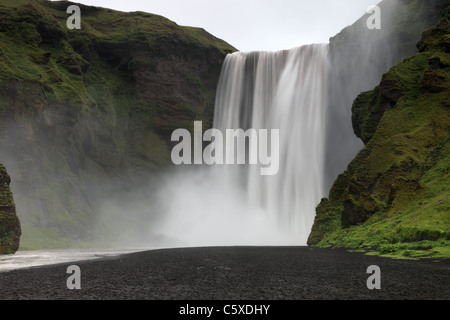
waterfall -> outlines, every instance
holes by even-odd
[[[323,184],[325,136],[324,117],[327,89],[326,85],[328,44],[316,44],[296,48],[288,51],[266,52],[235,53],[228,55],[224,63],[218,86],[215,109],[214,128],[224,131],[228,129],[280,129],[280,166],[278,174],[274,176],[261,176],[258,166],[226,166],[220,169],[228,178],[226,183],[239,183],[234,187],[243,189],[243,194],[250,206],[259,208],[277,231],[284,235],[288,242],[295,244],[305,244],[315,218],[315,208],[324,194]]]
[[[210,166],[190,166],[181,168],[161,182],[152,205],[160,212],[164,212],[164,218],[159,224],[156,220],[151,226],[167,239],[172,239],[180,246],[269,245],[305,245],[314,221],[316,207],[324,195],[323,183],[325,143],[325,115],[327,88],[328,45],[316,44],[278,52],[265,52],[233,53],[226,57],[218,84],[213,129],[224,134],[227,130],[259,131],[279,130],[279,163],[277,175],[261,175],[261,169],[265,163],[252,164],[248,161],[241,165],[217,164]],[[232,150],[230,139],[220,144],[225,151]],[[264,152],[271,153],[276,146],[269,142]],[[253,150],[248,142],[245,147]]]

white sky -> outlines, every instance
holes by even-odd
[[[114,9],[127,12],[134,11],[142,11],[161,15],[175,22],[180,25],[202,27],[213,35],[226,41],[241,51],[266,50],[274,51],[296,47],[304,44],[319,43],[328,43],[330,38],[362,16],[370,5],[376,5],[381,0],[71,0],[78,3]]]

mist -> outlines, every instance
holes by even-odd
[[[167,247],[214,246],[239,245],[272,245],[295,241],[282,232],[281,228],[277,229],[277,223],[260,208],[250,205],[244,195],[244,188],[236,187],[236,184],[224,181],[225,177],[218,168],[208,167],[188,168],[184,167],[164,175],[158,183],[157,191],[149,195],[139,203],[124,202],[112,200],[107,201],[98,215],[99,222],[124,213],[124,209],[132,214],[133,218],[139,216],[138,226],[132,227],[129,222],[120,232],[118,238],[114,240],[114,245],[119,246],[125,244],[135,246]]]

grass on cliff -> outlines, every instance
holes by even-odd
[[[371,156],[367,158],[368,166],[380,172],[388,169],[387,165],[394,163],[402,164],[403,159],[415,159],[416,166],[409,174],[417,177],[420,189],[404,187],[404,193],[394,205],[386,203],[386,197],[382,196],[383,192],[377,195],[376,188],[372,197],[378,200],[381,209],[362,224],[345,229],[341,227],[340,215],[329,216],[334,222],[329,227],[330,233],[326,234],[320,244],[322,246],[346,247],[391,257],[412,258],[450,258],[450,141],[446,132],[445,123],[450,124],[449,109],[439,104],[440,98],[435,102],[425,99],[420,103],[404,99],[398,103],[395,109],[386,113],[379,127],[379,131],[367,146],[373,147]],[[432,148],[426,145],[434,139],[444,141]],[[342,208],[334,208],[329,212],[342,212]],[[388,123],[399,124],[394,127]],[[393,127],[395,132],[388,133]],[[439,136],[439,125],[442,130]],[[430,130],[431,124],[436,126]],[[434,132],[435,136],[427,136]]]
[[[68,30],[66,8],[73,3],[62,1],[32,0],[1,0],[0,5],[0,95],[0,125],[12,119],[27,133],[25,139],[17,139],[12,150],[19,154],[17,161],[26,176],[32,166],[39,167],[39,174],[33,175],[26,181],[29,197],[42,200],[48,206],[34,205],[32,210],[22,211],[18,206],[19,216],[23,224],[22,247],[27,248],[50,247],[66,247],[70,245],[66,230],[81,228],[89,224],[90,210],[82,212],[77,202],[68,200],[74,197],[72,189],[58,186],[66,183],[64,176],[76,182],[95,182],[91,171],[120,170],[123,162],[130,168],[144,168],[149,171],[156,171],[171,165],[167,134],[161,127],[161,117],[173,110],[192,116],[192,121],[171,117],[170,124],[177,127],[192,125],[193,119],[212,119],[216,82],[222,60],[226,54],[237,50],[199,28],[183,27],[163,17],[143,12],[124,13],[118,11],[81,5],[81,30]],[[136,84],[135,70],[157,73],[159,64],[163,60],[172,61],[176,74],[169,74],[158,84],[173,86],[178,80],[197,97],[198,103],[183,103],[178,95],[172,99],[142,98]],[[83,149],[83,161],[87,170],[77,170],[74,177],[71,165],[72,150]],[[76,135],[68,137],[66,133],[77,125]],[[204,62],[203,70],[193,62],[194,58]],[[38,136],[44,131],[50,132],[49,137]],[[47,151],[52,148],[59,150],[49,155]],[[0,142],[12,143],[8,137]]]
[[[342,247],[372,254],[406,259],[430,258],[435,259],[450,258],[450,54],[448,50],[450,23],[448,19],[443,19],[438,25],[426,31],[419,45],[423,50],[394,67],[383,76],[382,84],[373,91],[363,93],[356,99],[353,111],[356,132],[367,144],[351,163],[346,172],[337,179],[331,191],[329,200],[325,198],[318,207],[316,221],[312,234],[314,239],[319,239],[318,247]],[[345,209],[342,200],[350,195],[361,209],[371,206],[378,208],[364,221],[344,228],[342,219]],[[401,92],[400,98],[391,106],[386,96]]]

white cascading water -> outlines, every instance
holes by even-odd
[[[176,175],[161,191],[159,198],[163,204],[160,208],[161,212],[168,212],[164,222],[156,228],[166,237],[179,240],[182,245],[192,246],[213,245],[305,245],[314,221],[316,207],[324,195],[323,184],[325,136],[325,116],[327,84],[328,44],[315,44],[278,52],[239,52],[228,55],[224,63],[218,86],[213,127],[220,130],[225,135],[226,129],[279,129],[279,173],[271,176],[261,176],[261,165],[222,165],[185,171]]]
[[[262,176],[258,166],[247,166],[243,168],[232,167],[225,170],[227,175],[237,175],[231,180],[244,184],[244,190],[251,206],[259,206],[270,218],[276,227],[296,244],[305,244],[315,217],[315,208],[323,195],[323,175],[325,139],[324,115],[326,103],[326,81],[328,44],[315,44],[278,52],[265,52],[235,53],[227,56],[223,67],[216,98],[214,127],[224,131],[228,129],[280,129],[280,166],[278,174],[274,176]]]

